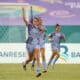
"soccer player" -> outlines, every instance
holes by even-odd
[[[33,54],[34,56],[33,52],[34,50],[32,42],[33,38],[32,39],[31,31],[33,28],[33,26],[37,26],[38,24],[38,19],[36,18],[33,19],[32,24],[29,20],[29,23],[26,18],[26,13],[24,7],[22,9],[23,19],[28,29],[28,38],[26,42],[26,47],[28,51],[28,58],[23,64],[23,69],[26,70],[26,64],[27,64],[31,61],[33,60]]]
[[[45,31],[45,27],[43,26],[43,22],[41,17],[37,18],[39,19],[39,25],[40,33],[39,37],[40,43],[39,41],[40,45],[40,51],[42,58],[42,63],[44,71],[43,69],[44,74],[46,71],[47,73],[47,69],[45,56],[45,40],[46,36]],[[32,65],[32,67],[34,67],[35,61],[35,60],[34,58]]]
[[[46,60],[45,55],[45,44],[46,32],[45,34],[46,29],[43,24],[43,21],[41,17],[39,17],[39,21],[40,33],[40,38],[39,36],[40,40],[40,51],[42,58],[42,63],[44,71],[43,69],[44,74],[46,72],[47,72]]]
[[[50,40],[51,38],[51,43],[52,53],[51,57],[48,63],[48,67],[51,63],[53,59],[53,67],[56,61],[57,61],[60,56],[59,51],[60,53],[60,43],[62,42],[59,42],[63,39],[65,42],[65,37],[63,33],[60,32],[60,25],[58,24],[56,24],[55,28],[55,32],[54,32],[49,35]]]
[[[33,54],[36,60],[36,70],[37,74],[36,77],[42,76],[41,75],[40,68],[40,61],[39,54],[40,46],[39,42],[40,44],[39,40],[40,30],[38,25],[39,23],[39,19],[38,18],[34,18],[32,22],[32,24],[30,24],[26,19],[25,14],[25,10],[26,9],[22,8],[23,15],[23,19],[26,25],[27,26],[28,26],[29,37],[31,37],[28,39],[32,40],[29,42],[31,42],[30,46],[32,46],[28,48],[34,47],[33,48],[33,50],[32,50],[34,54]],[[23,67],[24,68],[27,66],[25,65],[33,59],[31,57],[31,60],[29,59],[26,61]],[[32,52],[31,51],[31,53],[32,53]],[[30,58],[30,57],[29,56],[29,58]]]

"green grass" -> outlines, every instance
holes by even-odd
[[[0,80],[80,80],[80,64],[56,64],[54,70],[51,65],[48,69],[48,72],[46,73],[42,73],[42,76],[38,78],[34,77],[36,76],[36,71],[34,70],[33,72],[31,69],[31,65],[29,65],[27,66],[27,70],[25,71],[23,70],[22,65],[23,64],[0,64]]]

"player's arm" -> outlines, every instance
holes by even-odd
[[[39,26],[40,33],[46,32],[45,31],[43,27],[42,25],[40,28]]]
[[[22,13],[23,19],[27,27],[29,24],[29,23],[26,18],[26,12],[24,7],[22,7]]]
[[[52,41],[52,34],[50,34],[48,36],[47,35],[48,41]]]
[[[66,38],[64,34],[61,35],[63,36],[61,36],[64,42],[66,42]]]
[[[64,42],[66,42],[66,37],[64,35],[63,38]]]
[[[40,32],[43,33],[43,32],[47,32],[47,28],[46,30],[45,26],[41,25],[43,26],[38,27],[40,28]]]

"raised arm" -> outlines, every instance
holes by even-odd
[[[26,18],[26,12],[24,7],[22,7],[22,13],[23,19],[27,27],[29,24],[29,23]]]

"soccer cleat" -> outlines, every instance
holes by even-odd
[[[23,69],[26,70],[26,64],[23,64]]]
[[[34,70],[34,65],[33,66],[32,64],[31,69]]]
[[[43,73],[46,73],[47,71],[48,70],[44,70]]]
[[[41,75],[41,73],[39,73],[35,76],[38,77],[42,76]]]

